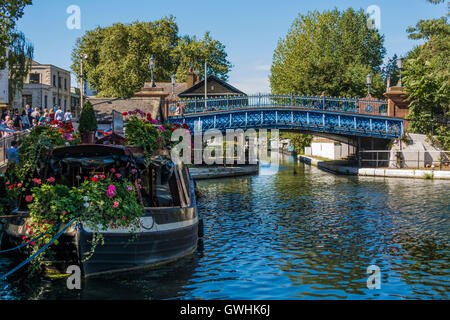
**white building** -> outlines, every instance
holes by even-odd
[[[344,159],[356,153],[356,148],[347,144],[339,142],[334,141],[326,138],[314,137],[311,144],[311,147],[305,147],[305,155],[317,156],[329,159],[334,160]]]
[[[55,105],[61,106],[63,110],[67,110],[71,111],[71,78],[70,71],[68,71],[50,64],[41,64],[34,61],[33,60],[30,72],[25,80],[23,89],[19,98],[21,108],[27,104],[33,107],[45,108],[49,108]]]
[[[9,77],[9,72],[8,65],[7,63],[5,69],[1,70],[0,71],[0,107],[5,107],[8,105],[9,99],[8,95]],[[7,47],[7,56],[8,54],[9,49]]]

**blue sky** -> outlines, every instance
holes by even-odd
[[[229,82],[247,93],[270,92],[268,77],[274,50],[279,39],[285,36],[294,20],[300,13],[305,14],[316,9],[320,11],[336,8],[343,10],[349,7],[365,9],[372,5],[379,6],[381,14],[381,33],[385,35],[385,45],[388,57],[396,53],[403,55],[419,43],[408,39],[406,29],[410,26],[414,26],[419,19],[437,18],[445,15],[447,11],[447,4],[433,5],[423,0],[317,0],[313,1],[309,0],[238,0],[213,1],[197,0],[183,1],[173,0],[34,0],[33,5],[26,8],[25,14],[18,24],[19,28],[35,46],[35,60],[41,63],[52,64],[69,70],[71,63],[71,52],[77,38],[97,26],[107,26],[116,22],[127,23],[135,21],[152,21],[168,15],[175,16],[181,34],[202,36],[205,31],[210,31],[213,37],[225,44],[229,59],[234,66],[230,74]],[[70,15],[66,12],[69,5],[78,5],[81,10],[81,29],[68,29],[65,24]]]

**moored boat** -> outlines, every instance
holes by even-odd
[[[80,266],[83,274],[86,277],[108,273],[128,271],[169,262],[192,253],[197,247],[199,228],[199,219],[197,211],[194,183],[186,167],[182,164],[176,164],[165,155],[156,155],[150,159],[145,159],[138,149],[122,145],[91,144],[57,148],[53,150],[43,170],[42,181],[52,177],[57,184],[73,187],[79,185],[81,177],[103,176],[113,170],[123,177],[133,176],[133,181],[143,213],[133,227],[119,227],[97,228],[83,221],[79,221],[64,232],[56,249],[56,259],[66,267],[75,264]],[[19,209],[14,213],[19,216],[9,220],[5,227],[6,236],[2,245],[2,249],[12,248],[23,243],[23,239],[29,236],[27,226],[29,215],[26,204],[22,202]],[[93,248],[92,241],[99,232],[105,242]],[[21,253],[26,253],[27,248]]]

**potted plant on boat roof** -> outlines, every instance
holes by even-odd
[[[97,120],[92,104],[88,101],[84,106],[81,113],[79,123],[79,127],[78,129],[81,135],[83,144],[95,144],[95,134],[98,128],[98,124]]]

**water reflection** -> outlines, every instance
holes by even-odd
[[[204,216],[205,230],[202,250],[189,257],[167,266],[123,276],[89,280],[83,283],[83,290],[76,293],[65,290],[65,281],[61,280],[31,284],[19,277],[0,284],[0,299],[59,299],[63,298],[88,299],[311,299],[319,298],[334,299],[448,299],[450,290],[448,271],[450,266],[449,255],[449,190],[447,181],[438,181],[341,176],[336,176],[287,159],[276,174],[204,181],[199,181],[198,186],[203,195],[199,200],[199,213]],[[381,290],[367,290],[367,267],[373,264],[380,266],[382,278]],[[9,269],[8,262],[0,257],[0,273]]]

